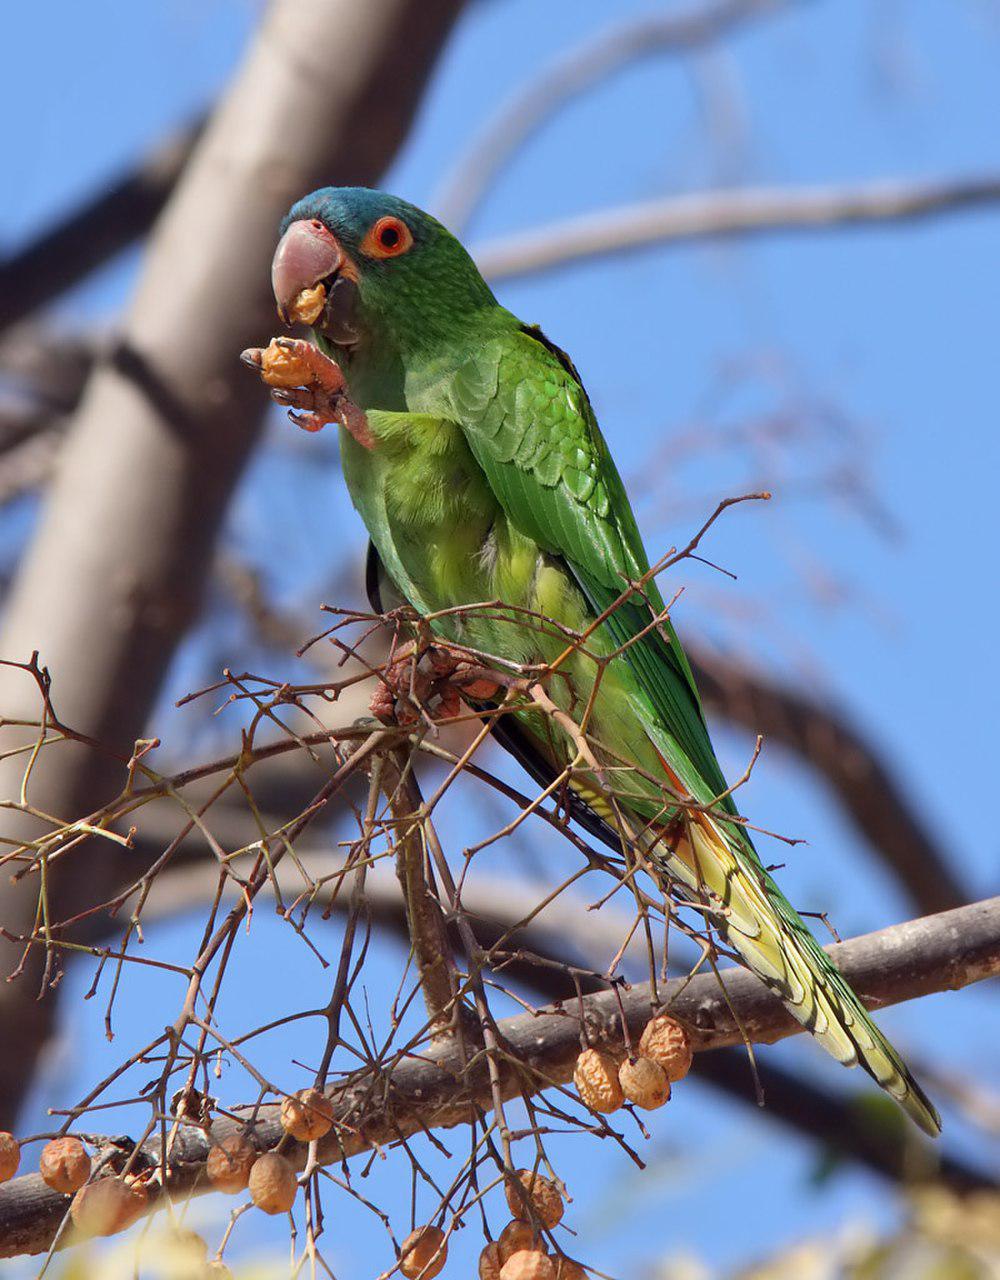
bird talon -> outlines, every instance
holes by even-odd
[[[288,414],[289,420],[301,429],[311,433],[315,433],[321,430],[331,419],[327,419],[314,412],[297,412],[291,409]]]
[[[269,389],[273,402],[302,412],[289,413],[290,420],[304,431],[317,432],[330,422],[339,422],[367,448],[375,446],[365,414],[346,394],[344,376],[338,364],[312,344],[302,339],[279,336],[272,339],[267,349],[249,348],[241,353],[241,362],[258,372]]]

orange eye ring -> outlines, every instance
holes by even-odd
[[[413,243],[413,236],[408,226],[400,219],[392,215],[387,215],[378,219],[369,230],[361,244],[360,249],[366,256],[376,259],[387,259],[400,256],[409,250]]]

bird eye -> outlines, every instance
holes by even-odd
[[[361,249],[367,256],[378,259],[384,259],[399,256],[409,250],[413,243],[413,236],[406,224],[399,218],[388,215],[379,219],[371,228],[361,244]]]

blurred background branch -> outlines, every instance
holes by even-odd
[[[546,271],[586,258],[634,251],[652,246],[740,236],[837,229],[874,223],[904,222],[963,211],[1000,202],[1000,175],[987,175],[934,181],[882,180],[864,185],[807,189],[760,188],[674,196],[578,216],[472,247],[472,252],[486,277],[494,281]]]
[[[460,233],[515,155],[558,110],[619,72],[651,57],[690,55],[735,32],[746,22],[759,19],[805,0],[714,0],[679,13],[646,14],[636,20],[616,21],[595,38],[589,38],[546,65],[543,72],[518,89],[475,134],[430,203],[443,223]]]

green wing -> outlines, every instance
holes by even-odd
[[[623,484],[598,427],[584,389],[569,360],[534,330],[521,330],[480,349],[456,373],[450,387],[453,411],[496,497],[519,530],[566,563],[596,614],[603,614],[650,566]],[[655,722],[647,728],[695,796],[705,802],[727,790],[712,748],[690,667],[670,621],[641,635],[663,603],[659,588],[652,579],[644,589],[645,600],[637,594],[615,608],[605,625],[616,647],[627,644],[626,657],[655,714]]]
[[[459,423],[496,499],[521,532],[564,561],[597,614],[604,614],[626,587],[647,572],[648,562],[625,491],[571,363],[535,332],[520,330],[477,349],[450,380],[451,416]],[[718,924],[752,969],[782,997],[790,1011],[843,1063],[859,1063],[906,1108],[920,1126],[933,1135],[940,1128],[935,1109],[857,997],[762,866],[743,826],[733,822],[723,834],[712,820],[690,823],[689,837],[702,843],[687,868],[681,857],[666,855],[667,866],[696,891],[705,888],[727,908]],[[690,668],[671,625],[646,631],[653,613],[663,608],[660,592],[650,583],[645,603],[634,597],[615,610],[604,625],[616,646],[629,644],[624,654],[636,678],[638,714],[650,739],[697,800],[709,802],[727,789],[712,749]],[[725,807],[735,814],[731,797]]]

